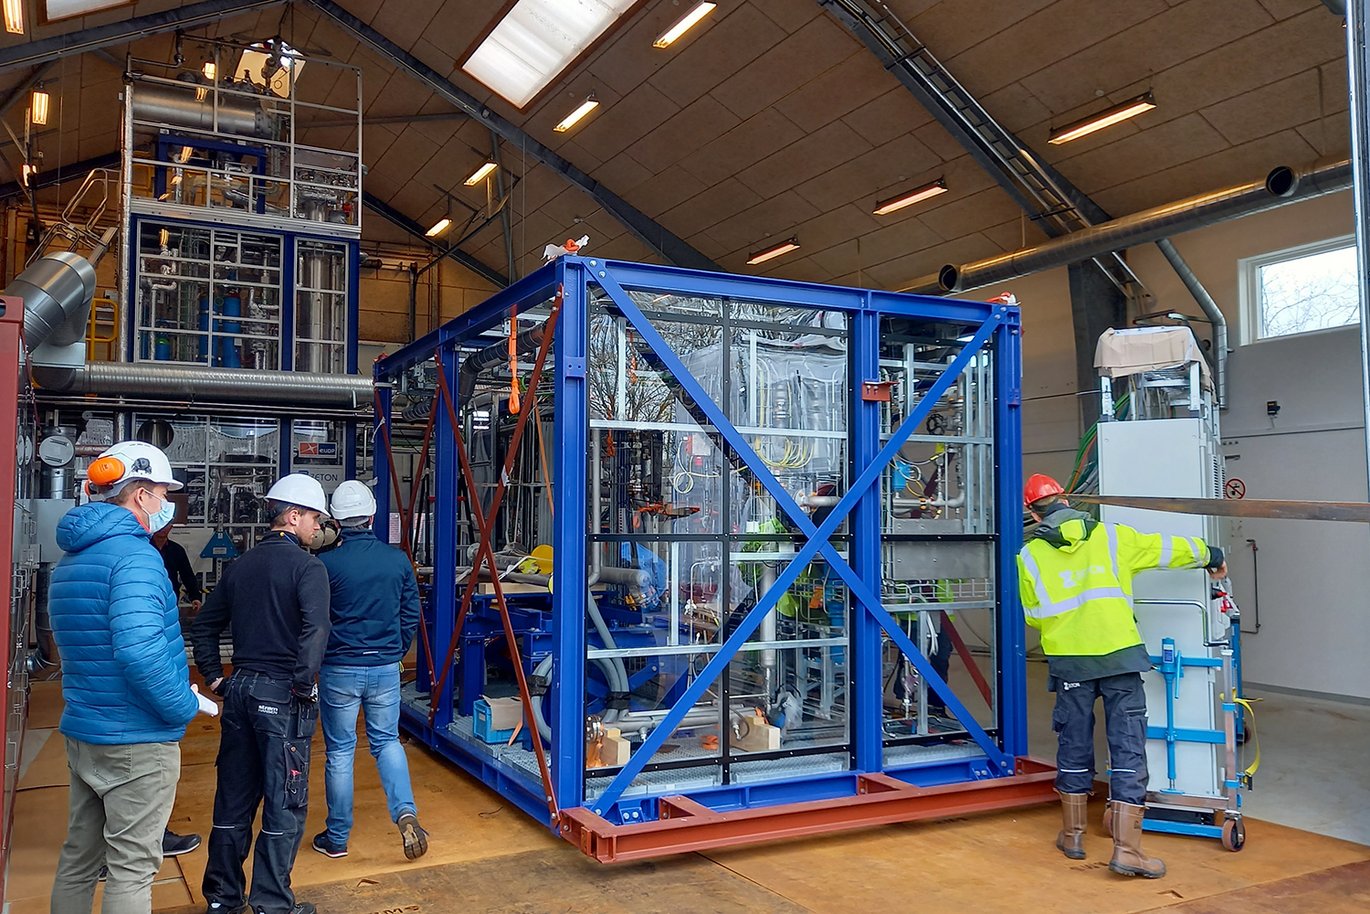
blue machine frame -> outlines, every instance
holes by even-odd
[[[377,363],[377,535],[385,537],[392,508],[391,453],[387,448],[392,396],[406,373],[438,354],[449,390],[455,391],[462,352],[482,333],[561,294],[550,379],[555,408],[551,448],[555,480],[586,479],[590,433],[587,376],[591,298],[625,320],[657,366],[672,377],[701,425],[721,437],[735,460],[769,495],[798,534],[795,554],[683,689],[663,719],[600,790],[586,791],[587,505],[583,487],[562,486],[555,504],[552,576],[550,798],[543,784],[476,742],[461,721],[452,675],[437,696],[407,694],[401,717],[405,729],[556,831],[559,811],[579,809],[618,827],[662,817],[661,794],[629,787],[811,561],[821,560],[842,580],[851,596],[847,625],[849,736],[846,770],[739,783],[668,792],[711,810],[735,810],[854,797],[866,792],[861,777],[875,774],[917,787],[1000,781],[1022,775],[1027,747],[1025,649],[1013,568],[1021,542],[1020,315],[1012,306],[731,275],[565,255]],[[982,727],[881,601],[882,545],[880,482],[901,447],[981,352],[992,352],[993,505],[1009,507],[993,512],[994,623],[997,699],[993,726]],[[844,313],[848,330],[847,491],[816,525],[635,302],[628,289]],[[955,759],[907,763],[887,760],[882,725],[881,638],[892,641],[959,722],[974,752]],[[450,418],[434,401],[433,572],[424,620],[438,659],[464,634],[454,631],[461,592],[457,573],[459,469]],[[879,387],[881,320],[906,319],[959,327],[962,345],[893,431],[882,435]],[[847,521],[849,562],[831,540],[842,522]],[[431,676],[421,668],[418,688],[432,690]]]

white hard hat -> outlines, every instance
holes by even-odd
[[[184,484],[175,478],[169,461],[163,450],[144,442],[131,440],[116,444],[104,451],[87,469],[87,478],[100,494],[112,495],[120,491],[127,483],[140,480],[166,485],[169,492],[182,489]]]
[[[293,473],[282,477],[270,488],[266,495],[267,500],[316,511],[322,515],[328,516],[327,500],[322,486],[317,479],[302,473]]]
[[[331,499],[331,513],[334,518],[340,521],[349,519],[370,517],[374,515],[376,510],[376,501],[369,487],[363,482],[356,480],[348,480],[341,483],[334,492]]]

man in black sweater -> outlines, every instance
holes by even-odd
[[[199,610],[203,599],[203,592],[199,577],[194,571],[184,547],[169,537],[173,525],[169,525],[152,535],[152,542],[160,553],[173,588],[178,597],[183,596],[191,602],[191,618]],[[183,616],[182,623],[187,620]]]
[[[315,914],[313,903],[296,903],[289,877],[303,834],[307,808],[310,744],[318,716],[316,679],[329,635],[329,581],[324,566],[304,549],[320,534],[320,520],[328,511],[324,493],[318,481],[299,473],[281,478],[266,495],[272,529],[261,542],[228,567],[191,627],[196,665],[210,688],[224,699],[213,821],[203,891],[210,912],[238,914],[247,901],[258,914]],[[243,863],[252,844],[251,825],[259,804],[262,808],[261,830],[257,837],[251,892],[245,899]],[[231,626],[234,649],[232,675],[225,680],[219,642],[223,630]]]

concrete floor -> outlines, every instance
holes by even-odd
[[[1243,796],[1243,811],[1251,817],[1370,846],[1370,770],[1365,761],[1370,749],[1370,706],[1270,692],[1252,691],[1248,697],[1255,700],[1257,733],[1261,756],[1261,767],[1254,777],[1254,788]],[[1046,664],[1039,662],[1028,663],[1030,749],[1033,755],[1054,760],[1056,743],[1050,724],[1054,696],[1046,690]],[[1102,709],[1096,710],[1096,768],[1103,773],[1107,757],[1103,736]],[[1254,753],[1255,744],[1247,744],[1246,753]]]

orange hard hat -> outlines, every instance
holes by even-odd
[[[1024,488],[1024,505],[1029,507],[1035,502],[1054,495],[1064,495],[1065,491],[1059,482],[1052,477],[1042,474],[1033,474],[1027,481]]]

